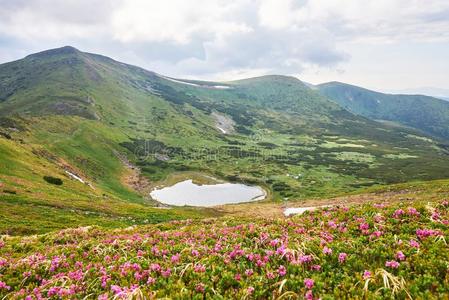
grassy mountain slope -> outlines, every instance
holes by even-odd
[[[165,210],[150,208],[156,204],[147,194],[149,188],[177,178],[194,174],[207,174],[229,180],[260,184],[270,191],[270,200],[296,200],[342,194],[373,185],[406,181],[448,178],[449,151],[447,146],[414,130],[391,124],[383,124],[352,114],[296,79],[284,76],[268,76],[223,83],[172,79],[98,55],[81,52],[69,46],[31,55],[21,60],[0,65],[0,139],[0,165],[27,163],[23,168],[15,170],[0,169],[0,201],[15,205],[13,210],[0,212],[11,220],[33,208],[33,214],[40,215],[44,203],[59,213],[43,231],[56,227],[90,223],[70,213],[84,209],[99,212],[93,223],[130,224],[136,210],[136,223],[208,215],[215,212],[183,208]],[[217,123],[217,113],[234,128],[224,135]],[[63,184],[57,187],[43,180],[44,176],[63,178]],[[23,230],[41,231],[35,227],[43,218],[36,218],[36,223],[23,224]],[[91,184],[93,189],[69,177],[67,170]],[[137,177],[144,183],[141,190],[134,185]],[[133,165],[139,167],[142,176],[136,175]],[[100,213],[110,214],[103,223]],[[8,228],[6,222],[1,226],[4,233]],[[21,213],[14,215],[21,205]]]
[[[318,85],[320,92],[332,99],[345,108],[354,113],[373,119],[392,121],[408,126],[412,127],[432,135],[445,139],[449,139],[449,103],[433,97],[418,95],[399,95],[379,93],[355,86],[337,82],[331,82]]]

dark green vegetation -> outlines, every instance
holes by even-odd
[[[434,140],[414,129],[376,122],[349,112],[293,77],[269,76],[224,83],[175,80],[98,55],[80,52],[70,46],[31,55],[21,60],[0,65],[0,192],[1,210],[0,231],[10,233],[42,232],[57,228],[88,224],[114,226],[209,215],[214,212],[181,208],[168,210],[152,208],[155,202],[145,196],[147,189],[140,189],[129,183],[136,175],[130,164],[138,166],[150,187],[166,179],[170,173],[199,172],[229,180],[258,184],[270,189],[274,200],[333,196],[375,185],[410,181],[449,178],[449,147],[445,142]],[[230,134],[224,134],[217,128],[213,112],[233,121],[234,129]],[[63,185],[54,185],[44,180],[44,175],[62,179]]]
[[[322,93],[342,106],[352,112],[373,119],[391,121],[415,128],[431,135],[445,139],[449,139],[449,102],[428,96],[418,95],[383,94],[352,85],[336,82],[329,82],[317,86]]]

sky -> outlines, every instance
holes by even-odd
[[[270,74],[292,75],[313,84],[331,81],[341,81],[381,91],[433,90],[446,91],[449,98],[449,0],[443,0],[339,0],[160,0],[0,0],[0,63],[16,60],[34,52],[70,45],[84,51],[101,54],[169,76],[223,81]]]

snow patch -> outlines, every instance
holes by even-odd
[[[307,211],[313,211],[320,208],[331,207],[331,205],[324,205],[322,206],[316,206],[306,207],[290,208],[286,208],[283,213],[284,213],[284,215],[288,217],[288,216],[295,215],[300,215]]]

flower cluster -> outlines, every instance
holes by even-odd
[[[5,237],[0,240],[0,299],[71,299],[75,298],[116,299],[148,299],[166,297],[178,299],[228,298],[264,299],[273,298],[311,299],[326,298],[384,298],[393,296],[399,298],[445,298],[449,294],[448,275],[449,250],[447,244],[449,232],[448,224],[449,206],[444,202],[430,209],[417,203],[412,206],[380,204],[349,207],[330,207],[290,218],[249,220],[233,217],[191,221],[179,221],[124,229],[108,230],[95,227],[70,229],[35,237]]]

